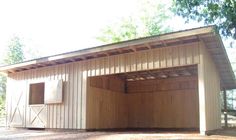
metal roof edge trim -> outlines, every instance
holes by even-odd
[[[235,85],[236,87],[236,82],[235,75],[233,71],[232,66],[231,64],[228,56],[225,48],[222,40],[219,34],[217,33],[215,33],[216,36],[218,41],[219,41],[221,49],[222,47],[223,52],[225,55],[224,54],[226,61],[227,59],[228,67],[229,65],[231,75],[234,80]]]

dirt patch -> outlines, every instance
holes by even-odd
[[[18,139],[16,140],[23,139],[33,140],[36,139],[45,140],[52,139],[50,140],[67,139],[71,139],[75,140],[79,139],[96,140],[111,140],[109,139],[116,140],[146,140],[167,139],[220,139],[236,139],[236,129],[224,129],[216,131],[209,136],[202,136],[197,133],[199,132],[193,131],[162,131],[158,130],[144,131],[109,131],[111,132],[105,131],[99,131],[89,132],[73,130],[66,130],[62,131],[62,130],[57,131],[47,130],[38,130],[16,129],[12,129],[0,128],[0,139]]]

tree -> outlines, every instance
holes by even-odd
[[[5,94],[6,90],[6,83],[5,85],[6,81],[6,77],[2,75],[0,75],[0,96]]]
[[[127,40],[135,38],[139,37],[138,36],[137,25],[134,24],[132,19],[130,18],[126,18],[128,19],[122,19],[120,23],[111,25],[109,25],[105,28],[102,31],[102,35],[96,38],[99,40],[106,43],[121,42],[119,41]]]
[[[23,47],[23,45],[21,43],[19,38],[17,37],[13,37],[15,38],[12,38],[9,46],[8,47],[7,54],[4,60],[5,64],[13,64],[21,62],[24,60]]]
[[[203,21],[207,25],[211,24],[215,24],[218,30],[223,35],[227,37],[232,37],[236,40],[236,1],[234,0],[172,0],[174,1],[173,5],[173,10],[176,14],[181,16],[187,19],[188,22],[190,19],[198,21]]]
[[[115,23],[108,25],[104,28],[103,28],[101,32],[102,32],[100,36],[97,37],[97,39],[105,43],[111,43],[138,38],[147,36],[156,35],[163,33],[169,32],[170,28],[164,24],[169,18],[169,17],[166,6],[163,3],[162,5],[160,0],[142,0],[140,4],[141,8],[140,7],[139,12],[135,17],[135,15],[122,18],[122,19]]]
[[[5,60],[3,60],[5,64],[12,64],[22,62],[24,58],[23,49],[22,50],[23,45],[20,43],[20,39],[18,37],[14,37],[11,41],[9,46],[8,47],[7,54],[4,59]],[[5,103],[6,87],[6,77],[4,75],[0,75],[0,116],[4,115],[5,113]]]

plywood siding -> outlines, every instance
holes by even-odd
[[[182,45],[169,47],[159,48],[137,52],[104,57],[100,58],[96,58],[88,60],[64,64],[60,64],[55,66],[51,66],[9,74],[8,88],[7,92],[8,108],[7,106],[8,125],[14,112],[15,99],[13,99],[13,95],[18,95],[21,89],[23,90],[22,99],[20,102],[19,107],[23,112],[22,118],[13,118],[20,124],[20,127],[25,127],[27,120],[27,112],[29,112],[28,98],[29,92],[29,84],[33,82],[41,82],[50,79],[63,79],[63,104],[54,104],[46,105],[47,113],[47,121],[46,128],[57,128],[80,129],[86,129],[86,123],[87,89],[87,77],[122,73],[134,71],[150,70],[155,69],[171,67],[182,66],[197,64],[200,62],[199,55],[199,44],[195,43]],[[22,88],[12,88],[16,86],[24,87]]]
[[[200,117],[200,131],[205,134],[205,131],[221,128],[221,123],[220,125],[221,120],[220,113],[221,115],[220,98],[220,81],[219,74],[213,61],[205,47],[203,43],[201,43],[200,52],[200,63],[198,66],[199,80],[199,103],[200,109],[199,107]]]
[[[151,128],[149,127],[158,128],[199,128],[198,98],[197,85],[197,77],[182,77],[180,78],[174,78],[158,80],[137,81],[133,82],[128,82],[128,93],[126,94],[128,99],[128,126],[132,128]]]
[[[87,102],[87,129],[97,129],[118,128],[126,128],[127,126],[127,109],[126,111],[127,105],[126,100],[124,92],[124,82],[118,78],[113,76],[108,76],[110,77],[93,77],[88,79]]]
[[[98,77],[92,77],[88,79],[87,98],[87,129],[123,128],[192,128],[199,128],[198,98],[197,87],[197,77],[194,76],[155,80],[150,80],[130,82],[127,83],[127,92],[124,91],[124,82],[117,77],[113,76],[100,76]]]
[[[87,68],[88,76],[94,76],[105,75],[121,73],[147,70],[163,68],[169,68],[173,67],[191,65],[198,64],[199,62],[199,43],[193,43],[189,44],[169,47],[160,48],[149,50],[145,50],[143,51],[124,54],[116,55],[88,60],[86,64]]]
[[[30,107],[28,102],[29,98],[29,84],[32,83],[43,82],[49,80],[56,80],[63,79],[63,104],[50,104],[46,105],[47,111],[47,115],[46,117],[47,121],[46,128],[59,128],[78,129],[82,128],[82,108],[85,107],[82,103],[82,92],[86,92],[86,90],[82,90],[82,86],[87,84],[83,82],[83,66],[81,62],[76,62],[78,63],[73,63],[60,65],[56,66],[42,68],[38,69],[30,70],[9,75],[9,79],[8,86],[9,87],[20,84],[16,82],[21,82],[21,88],[16,88],[15,90],[23,89],[24,97],[22,97],[26,99],[23,103],[25,107],[24,111],[26,112],[24,118],[25,122],[27,122],[27,115]],[[9,99],[8,108],[9,109],[8,114],[8,118],[11,118],[12,114],[11,108],[12,104],[11,99]],[[9,89],[8,92],[9,95],[16,94]],[[24,128],[24,125],[20,126]],[[15,78],[17,76],[20,78]]]

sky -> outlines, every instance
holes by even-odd
[[[34,55],[46,56],[91,47],[92,47],[104,44],[95,39],[105,26],[123,17],[137,13],[139,0],[120,0],[116,1],[106,0],[87,0],[83,1],[77,0],[0,0],[0,57],[3,57],[6,52],[6,47],[14,36],[18,36],[25,47],[26,52],[32,51]],[[179,17],[173,16],[171,20],[167,24],[174,30],[180,30],[202,26],[203,24],[195,22],[190,22],[189,24],[185,24],[183,19]],[[161,1],[169,5],[171,4],[171,0]]]

